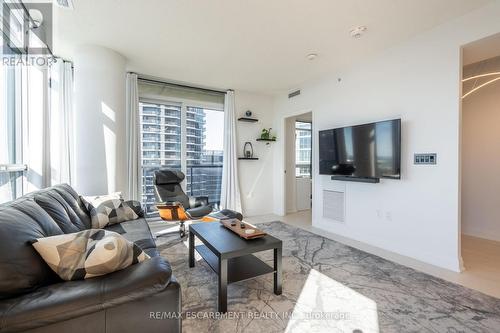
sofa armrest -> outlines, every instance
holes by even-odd
[[[40,288],[32,293],[9,299],[0,300],[0,330],[13,331],[18,330],[22,331],[52,324],[88,314],[154,295],[166,289],[172,279],[172,271],[169,263],[160,257],[154,257],[143,262],[104,276],[84,280],[63,282]]]
[[[140,217],[144,217],[145,215],[145,213],[141,202],[134,200],[129,200],[124,202]]]

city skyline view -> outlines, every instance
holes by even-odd
[[[223,131],[224,113],[220,110],[215,110],[206,108],[180,105],[176,103],[156,103],[140,102],[142,165],[143,174],[142,199],[148,213],[156,213],[153,178],[154,172],[162,168],[170,168],[183,171],[186,176],[182,186],[189,196],[207,196],[211,204],[217,205],[220,201],[220,188],[222,176],[223,146]],[[185,118],[185,127],[182,123],[183,114]],[[185,160],[181,157],[185,153]]]

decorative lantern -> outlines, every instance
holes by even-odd
[[[251,143],[249,142],[245,142],[244,146],[243,153],[246,159],[247,158],[253,158],[253,147]]]

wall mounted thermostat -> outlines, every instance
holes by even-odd
[[[435,153],[426,153],[422,154],[418,153],[419,154],[415,153],[414,156],[414,164],[417,165],[433,165],[437,164],[437,154]]]

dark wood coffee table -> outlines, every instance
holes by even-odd
[[[258,239],[246,240],[241,238],[220,224],[220,222],[207,222],[192,224],[189,227],[189,267],[195,267],[194,249],[195,249],[214,271],[218,276],[218,311],[222,313],[227,312],[227,285],[233,283],[253,278],[265,274],[274,273],[274,293],[279,296],[282,292],[282,241],[272,236],[268,235]],[[258,252],[274,249],[274,268],[268,265],[252,254]],[[195,236],[202,241],[203,245],[195,246]]]

